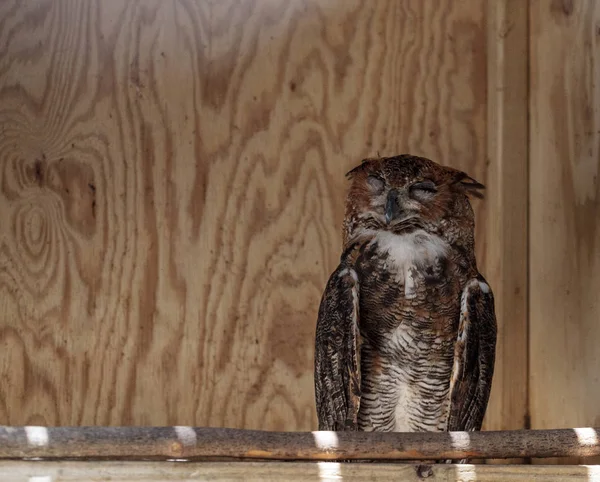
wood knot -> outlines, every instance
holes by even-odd
[[[170,450],[173,455],[180,456],[183,454],[184,448],[182,443],[177,441],[171,443]]]
[[[433,476],[433,470],[431,465],[425,464],[420,464],[415,467],[417,476],[421,479],[428,478]]]
[[[44,182],[45,173],[44,158],[40,159],[36,159],[34,162],[34,176],[36,183],[40,186],[42,186]]]

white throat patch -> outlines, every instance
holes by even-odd
[[[446,256],[449,246],[443,239],[438,236],[432,235],[422,230],[417,230],[410,233],[399,235],[387,231],[378,232],[373,241],[377,243],[381,250],[389,254],[389,260],[404,277],[397,281],[404,282],[405,290],[405,297],[410,299],[416,295],[415,289],[416,289],[413,272],[418,266],[422,267],[434,264],[437,259]]]

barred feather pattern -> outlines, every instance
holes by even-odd
[[[435,365],[430,364],[427,356],[412,348],[416,345],[415,340],[418,336],[424,344],[432,337],[419,337],[415,328],[412,326],[394,340],[390,339],[388,345],[377,350],[367,343],[363,347],[364,372],[361,408],[358,417],[359,430],[370,431],[446,431],[449,407],[449,382],[452,365],[452,355],[453,347],[448,343],[433,341],[431,348],[442,353],[440,363]],[[375,369],[373,361],[379,358],[379,366]]]
[[[362,345],[361,349],[362,395],[358,420],[359,431],[437,431],[446,429],[449,410],[449,391],[460,310],[460,294],[468,273],[448,277],[448,270],[458,271],[452,260],[450,247],[440,239],[418,231],[401,236],[387,237],[380,233],[367,243],[357,259],[356,268],[361,283],[360,302]]]

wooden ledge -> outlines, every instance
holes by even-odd
[[[245,460],[259,459],[282,460],[384,460],[497,459],[527,457],[537,458],[556,457],[586,457],[600,455],[600,430],[595,428],[469,432],[408,433],[352,432],[277,432],[220,428],[168,427],[0,427],[0,459],[73,459],[150,460],[163,459],[210,460],[238,459]]]
[[[157,462],[43,462],[1,461],[0,466],[0,480],[8,482],[92,482],[109,480],[115,482],[199,481],[212,480],[271,482],[290,481],[363,481],[367,480],[388,481],[455,481],[508,482],[533,481],[556,482],[568,480],[581,481],[600,481],[600,466],[504,465],[454,465],[443,464],[419,467],[408,464],[370,463],[300,462],[207,462],[179,463]]]

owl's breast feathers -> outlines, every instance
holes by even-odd
[[[356,255],[354,266],[360,283],[360,291],[361,333],[374,341],[380,336],[395,330],[402,324],[413,324],[422,330],[434,332],[439,336],[454,336],[458,327],[458,315],[460,308],[460,293],[470,274],[456,262],[457,254],[453,252],[452,247],[439,237],[418,230],[401,236],[386,232],[380,232],[367,241],[363,242]]]
[[[478,320],[484,318],[495,329],[491,292],[475,268],[461,258],[461,253],[440,238],[419,229],[401,236],[381,231],[363,236],[344,251],[339,268],[332,275],[324,294],[319,313],[315,361],[315,384],[320,430],[347,429],[397,431],[447,430],[449,421],[459,427],[479,427],[488,400],[495,343],[495,331],[482,342]],[[474,287],[478,289],[476,302],[471,300],[469,292]]]

